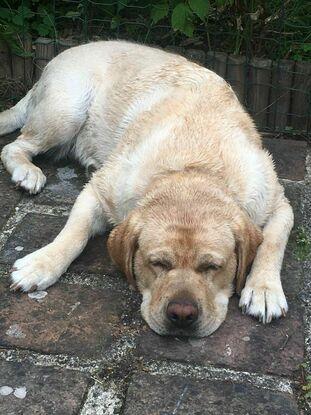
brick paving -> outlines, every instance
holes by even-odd
[[[306,367],[310,363],[311,351],[310,329],[311,258],[300,256],[296,240],[302,228],[311,235],[311,166],[308,146],[303,142],[288,140],[265,139],[265,145],[273,154],[278,172],[295,211],[295,226],[285,256],[282,277],[290,308],[286,318],[265,326],[240,313],[236,296],[231,300],[227,319],[217,332],[204,339],[186,339],[161,337],[152,332],[140,318],[140,296],[131,290],[109,259],[106,246],[107,235],[94,238],[59,283],[47,290],[47,296],[39,298],[20,293],[14,294],[9,291],[9,270],[15,260],[49,242],[63,226],[71,206],[87,179],[83,170],[71,162],[56,163],[44,157],[36,160],[47,176],[47,185],[40,195],[33,197],[15,189],[4,169],[0,167],[0,414],[97,415],[123,414],[128,415],[236,414],[243,415],[306,415],[311,409],[302,394],[302,363]],[[0,147],[14,138],[13,134],[0,138]]]

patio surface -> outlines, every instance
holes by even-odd
[[[48,290],[44,298],[32,298],[28,295],[9,291],[9,270],[16,259],[50,242],[63,226],[76,197],[87,179],[82,169],[69,162],[56,163],[44,158],[35,160],[47,176],[47,185],[40,195],[31,197],[15,188],[1,164],[0,167],[0,415],[7,415],[92,415],[203,415],[207,414],[272,415],[286,415],[307,414],[311,409],[303,396],[302,385],[311,355],[311,274],[311,257],[308,244],[303,242],[306,234],[311,235],[311,159],[306,142],[265,139],[265,145],[273,154],[278,172],[295,212],[295,224],[285,256],[282,278],[289,305],[288,316],[265,326],[253,319],[241,314],[236,296],[232,298],[226,322],[210,337],[203,339],[164,338],[153,333],[142,320],[139,312],[140,300],[138,294],[130,290],[120,273],[113,266],[108,256],[104,236],[94,238],[60,281]],[[0,139],[0,149],[16,136],[12,134]]]

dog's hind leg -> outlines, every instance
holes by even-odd
[[[1,159],[8,172],[11,174],[13,182],[18,186],[23,188],[32,194],[36,194],[42,189],[46,182],[46,178],[41,169],[34,165],[31,161],[32,157],[40,153],[40,149],[32,142],[31,138],[21,134],[14,142],[7,145],[3,148],[1,155]]]
[[[11,275],[12,283],[11,290],[21,290],[25,292],[35,290],[43,290],[55,283],[59,278],[67,269],[71,263],[82,251],[86,245],[90,237],[105,230],[106,221],[103,207],[97,196],[91,181],[84,189],[76,200],[66,225],[54,241],[42,248],[22,258],[17,260],[13,266],[13,271]]]
[[[38,154],[46,152],[54,147],[69,148],[72,141],[75,138],[86,119],[89,101],[89,97],[78,89],[78,93],[74,96],[65,88],[61,89],[58,85],[57,91],[53,91],[52,87],[40,92],[40,85],[39,84],[32,100],[28,105],[28,113],[25,119],[25,124],[21,130],[21,134],[14,142],[7,145],[3,148],[1,155],[1,160],[8,171],[12,176],[12,181],[32,194],[38,193],[43,187],[46,181],[46,178],[40,169],[32,163],[32,158]]]

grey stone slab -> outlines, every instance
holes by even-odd
[[[9,264],[13,264],[16,260],[34,251],[51,242],[64,226],[67,219],[66,217],[58,216],[46,215],[35,213],[30,213],[25,216],[22,222],[18,224],[11,236],[9,238],[0,254],[0,262]],[[112,275],[116,275],[116,278],[122,278],[110,259],[107,248],[107,244],[108,233],[91,239],[83,252],[72,264],[69,269],[70,272],[96,273]],[[22,247],[22,250],[16,250],[17,247]]]
[[[270,373],[280,375],[293,376],[304,357],[304,336],[302,300],[304,293],[304,287],[302,263],[297,257],[296,252],[297,247],[296,242],[297,233],[304,220],[304,208],[305,188],[303,184],[286,182],[285,186],[286,194],[292,204],[295,214],[295,228],[292,234],[285,254],[282,271],[282,279],[284,290],[289,302],[289,312],[286,317],[265,326],[253,318],[242,315],[238,305],[238,297],[233,297],[230,302],[228,314],[225,322],[215,333],[204,339],[183,339],[157,336],[147,328],[142,334],[139,341],[138,354],[153,359],[168,359],[183,362],[190,362],[198,364],[210,364],[261,373]]]
[[[4,225],[10,216],[14,213],[14,209],[16,205],[17,205],[21,198],[21,193],[15,189],[14,184],[10,180],[10,178],[6,172],[0,170],[0,229]]]
[[[130,300],[113,289],[93,289],[84,286],[59,283],[49,288],[45,297],[40,300],[33,299],[24,293],[13,293],[9,291],[9,280],[3,280],[0,284],[0,347],[10,348],[15,347],[32,350],[43,353],[67,354],[91,359],[108,358],[108,353],[114,342],[131,330],[131,321],[123,320],[124,315],[127,317],[135,314],[136,306],[133,296]]]
[[[72,205],[83,188],[84,185],[87,181],[85,170],[76,163],[68,161],[69,160],[55,161],[53,157],[41,156],[34,160],[35,164],[40,167],[48,179],[44,188],[38,195],[30,196],[35,203],[55,206],[61,204],[67,204]]]
[[[0,153],[2,149],[5,145],[6,145],[12,142],[18,137],[19,133],[18,131],[12,133],[4,136],[0,136]]]
[[[287,139],[276,139],[264,138],[263,141],[264,147],[266,147],[272,155],[275,162],[276,170],[280,178],[295,180],[303,180],[305,176],[306,172],[306,161],[307,143],[303,141],[298,141]]]
[[[299,413],[296,402],[291,395],[259,389],[255,387],[238,383],[203,380],[194,380],[178,376],[160,376],[138,373],[133,378],[129,387],[126,400],[124,415],[170,415],[174,414],[183,415],[217,415],[221,414],[232,415],[298,415]]]
[[[45,367],[40,368],[24,363],[0,362],[0,387],[7,386],[14,390],[8,395],[4,396],[0,394],[0,414],[5,415],[73,415],[77,414],[85,396],[89,382],[85,374],[77,372],[60,369],[45,368]],[[18,394],[17,388],[21,394],[17,398],[14,394]],[[23,399],[21,392],[27,393]]]
[[[25,217],[17,226],[0,253],[0,262],[12,264],[16,260],[38,249],[52,241],[63,227],[66,221],[66,217],[61,217],[49,215],[42,215],[34,213],[28,213]],[[15,249],[19,246],[18,250]]]
[[[16,194],[22,195],[26,198],[31,198],[35,203],[51,205],[66,204],[73,204],[78,195],[87,181],[88,181],[85,170],[77,163],[66,159],[59,161],[55,159],[55,155],[57,155],[57,149],[54,155],[52,151],[49,155],[41,155],[33,159],[34,164],[41,168],[47,178],[47,182],[45,187],[40,194],[33,196],[22,190],[15,190]],[[12,142],[17,138],[18,134],[17,132],[0,137],[0,153],[4,146]],[[10,178],[9,173],[5,172],[3,167],[3,173],[1,173],[7,182],[10,182]]]
[[[188,338],[160,337],[147,328],[142,334],[138,344],[138,355],[150,359],[168,360],[205,365],[210,364],[239,370],[243,370],[260,373],[267,373],[279,375],[293,376],[304,358],[303,314],[301,308],[290,302],[290,310],[287,316],[268,325],[264,325],[250,317],[242,315],[238,307],[238,300],[235,296],[230,302],[227,318],[217,331],[208,337],[200,339]]]
[[[109,233],[105,233],[107,234],[99,236],[92,238],[82,253],[72,264],[68,270],[78,273],[82,272],[85,273],[85,272],[98,274],[113,275],[117,278],[124,278],[116,267],[112,262],[108,252],[107,245],[107,241]]]

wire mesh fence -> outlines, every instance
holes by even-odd
[[[38,79],[46,63],[63,50],[79,44],[101,39],[125,39],[162,47],[183,55],[215,71],[231,84],[241,102],[253,117],[260,130],[275,133],[299,134],[310,139],[311,131],[311,49],[310,16],[306,7],[307,2],[299,0],[283,1],[278,0],[245,2],[229,0],[44,0],[0,0],[0,105],[5,108],[17,101]]]

